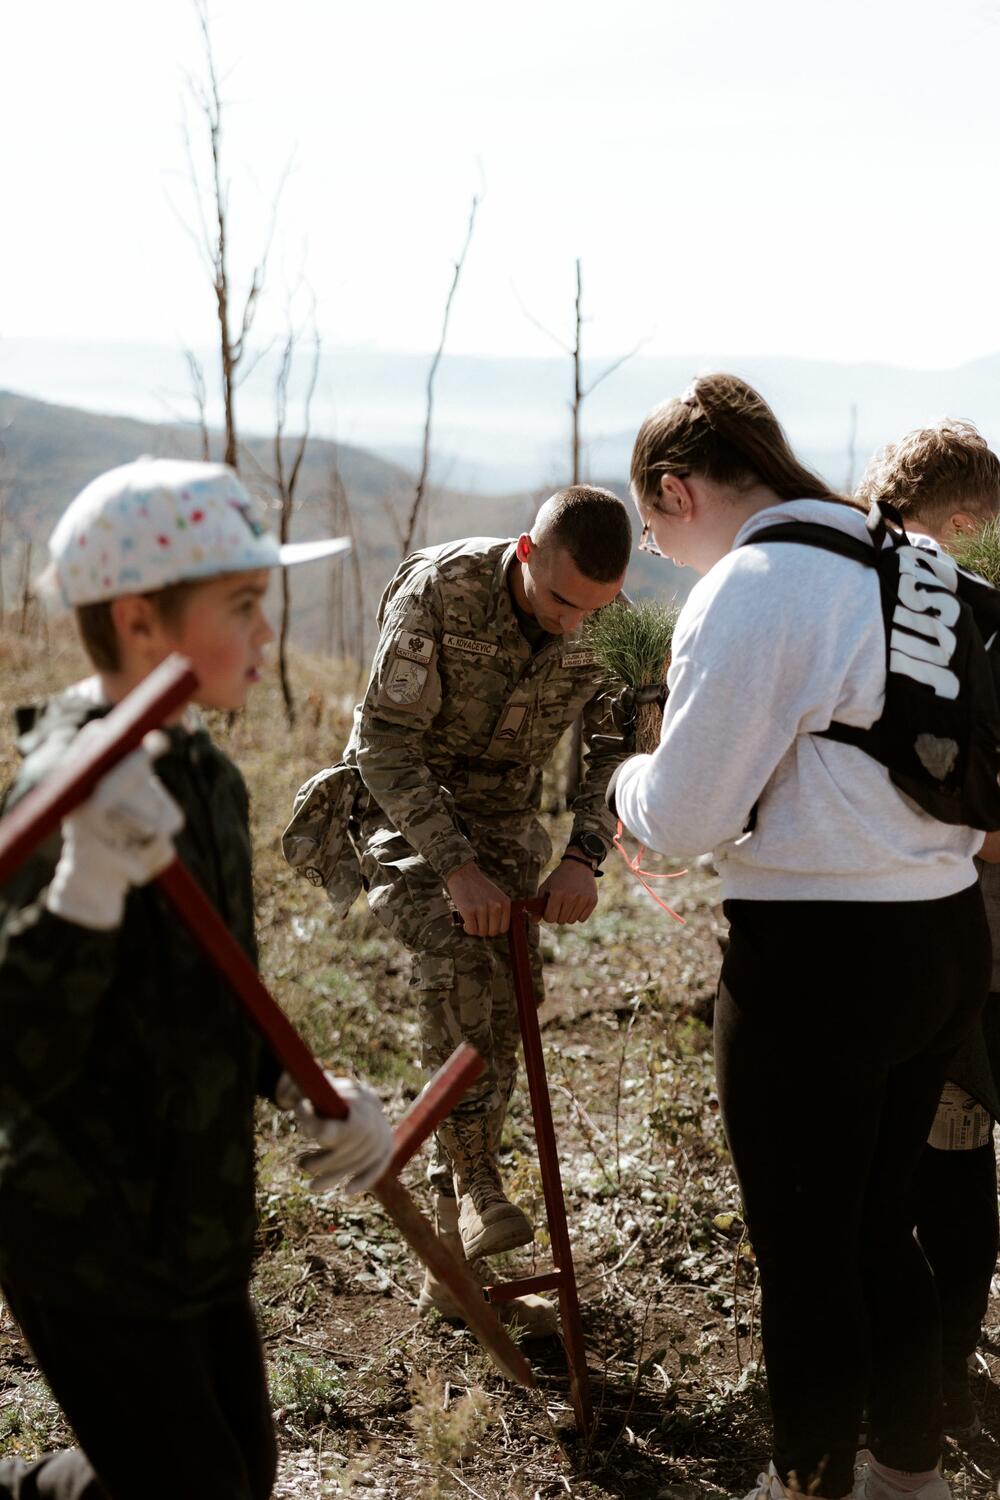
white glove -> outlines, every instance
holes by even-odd
[[[128,888],[147,883],[171,863],[175,854],[171,838],[184,824],[184,815],[153,772],[150,754],[144,747],[127,756],[104,777],[89,800],[64,819],[62,826],[62,852],[46,896],[47,909],[65,920],[93,930],[113,930],[121,924]],[[82,729],[78,742],[83,747],[105,733],[98,720]],[[155,754],[163,739],[159,735],[146,738]]]
[[[312,1179],[311,1190],[318,1192],[328,1191],[341,1184],[349,1196],[365,1193],[383,1175],[392,1154],[394,1143],[392,1128],[374,1091],[365,1083],[347,1077],[337,1077],[328,1072],[325,1076],[349,1108],[349,1115],[341,1120],[317,1116],[313,1104],[303,1096],[287,1072],[281,1076],[275,1093],[280,1108],[294,1108],[299,1129],[323,1148],[301,1158],[302,1167]]]

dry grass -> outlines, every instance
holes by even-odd
[[[687,877],[680,902],[687,928],[668,923],[616,861],[603,883],[601,908],[586,927],[543,930],[549,997],[542,1015],[550,1083],[599,1421],[593,1442],[585,1448],[572,1435],[562,1352],[556,1343],[531,1346],[542,1398],[506,1386],[466,1332],[416,1317],[417,1268],[376,1205],[310,1197],[295,1164],[297,1142],[286,1118],[263,1104],[259,1113],[260,1249],[254,1286],[269,1363],[282,1455],[278,1500],[471,1494],[484,1500],[591,1499],[744,1494],[767,1456],[766,1402],[759,1374],[755,1274],[718,1118],[707,1024],[718,966],[717,882],[702,872]],[[420,1085],[407,958],[358,903],[344,923],[333,923],[318,893],[282,863],[277,840],[296,788],[315,768],[335,758],[345,739],[352,696],[323,662],[294,662],[306,704],[294,735],[286,733],[276,682],[262,684],[246,714],[215,732],[246,773],[252,791],[259,928],[266,981],[324,1060],[375,1079],[390,1116],[397,1118]],[[0,1453],[35,1452],[62,1438],[60,1420],[11,1322],[0,1326]],[[67,682],[80,669],[71,644],[60,635],[48,646],[0,637],[0,669],[7,706]],[[523,1088],[510,1123],[508,1173],[522,1202],[542,1212]],[[988,1474],[998,1450],[988,1446],[948,1457],[955,1493],[976,1500],[996,1493]],[[15,756],[6,721],[0,723],[0,774],[7,778]],[[1000,1437],[1000,1404],[991,1390],[986,1425]],[[426,1204],[420,1161],[413,1163],[406,1181]],[[557,1444],[543,1405],[564,1437]],[[1000,1341],[996,1306],[990,1332]]]

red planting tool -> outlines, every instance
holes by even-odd
[[[516,1348],[460,1262],[443,1245],[398,1178],[397,1174],[484,1068],[483,1061],[471,1046],[463,1045],[434,1076],[395,1129],[395,1151],[387,1169],[372,1190],[415,1253],[448,1288],[462,1309],[463,1317],[506,1377],[531,1388],[535,1386],[529,1363]],[[111,710],[104,721],[108,734],[103,743],[68,761],[25,797],[0,822],[0,885],[6,882],[32,850],[59,827],[64,816],[89,796],[110,768],[142,743],[142,739],[185,705],[197,687],[197,676],[185,659],[172,655]],[[256,969],[182,862],[176,858],[155,881],[195,940],[251,1016],[275,1054],[320,1116],[344,1119],[350,1112],[280,1007],[266,989]]]

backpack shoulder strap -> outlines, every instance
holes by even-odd
[[[796,521],[777,523],[753,534],[741,546],[780,541],[816,547],[848,558],[869,567],[878,567],[885,528],[882,524],[881,535],[877,533],[870,516],[869,523],[870,542],[853,537],[835,528],[816,523]],[[826,730],[817,732],[818,737],[828,738],[863,749],[870,753],[882,744],[876,725],[866,729],[833,721]]]
[[[878,567],[879,550],[872,544],[820,523],[791,521],[777,523],[753,534],[739,545],[744,546],[780,541],[810,546],[838,554],[872,567]]]

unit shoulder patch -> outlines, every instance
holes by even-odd
[[[382,685],[382,694],[384,698],[400,707],[408,707],[416,705],[422,696],[428,677],[428,667],[409,660],[397,659],[393,663]]]
[[[445,633],[443,637],[443,645],[448,648],[476,655],[487,657],[496,657],[499,648],[497,644],[472,638],[462,637],[452,633]]]

